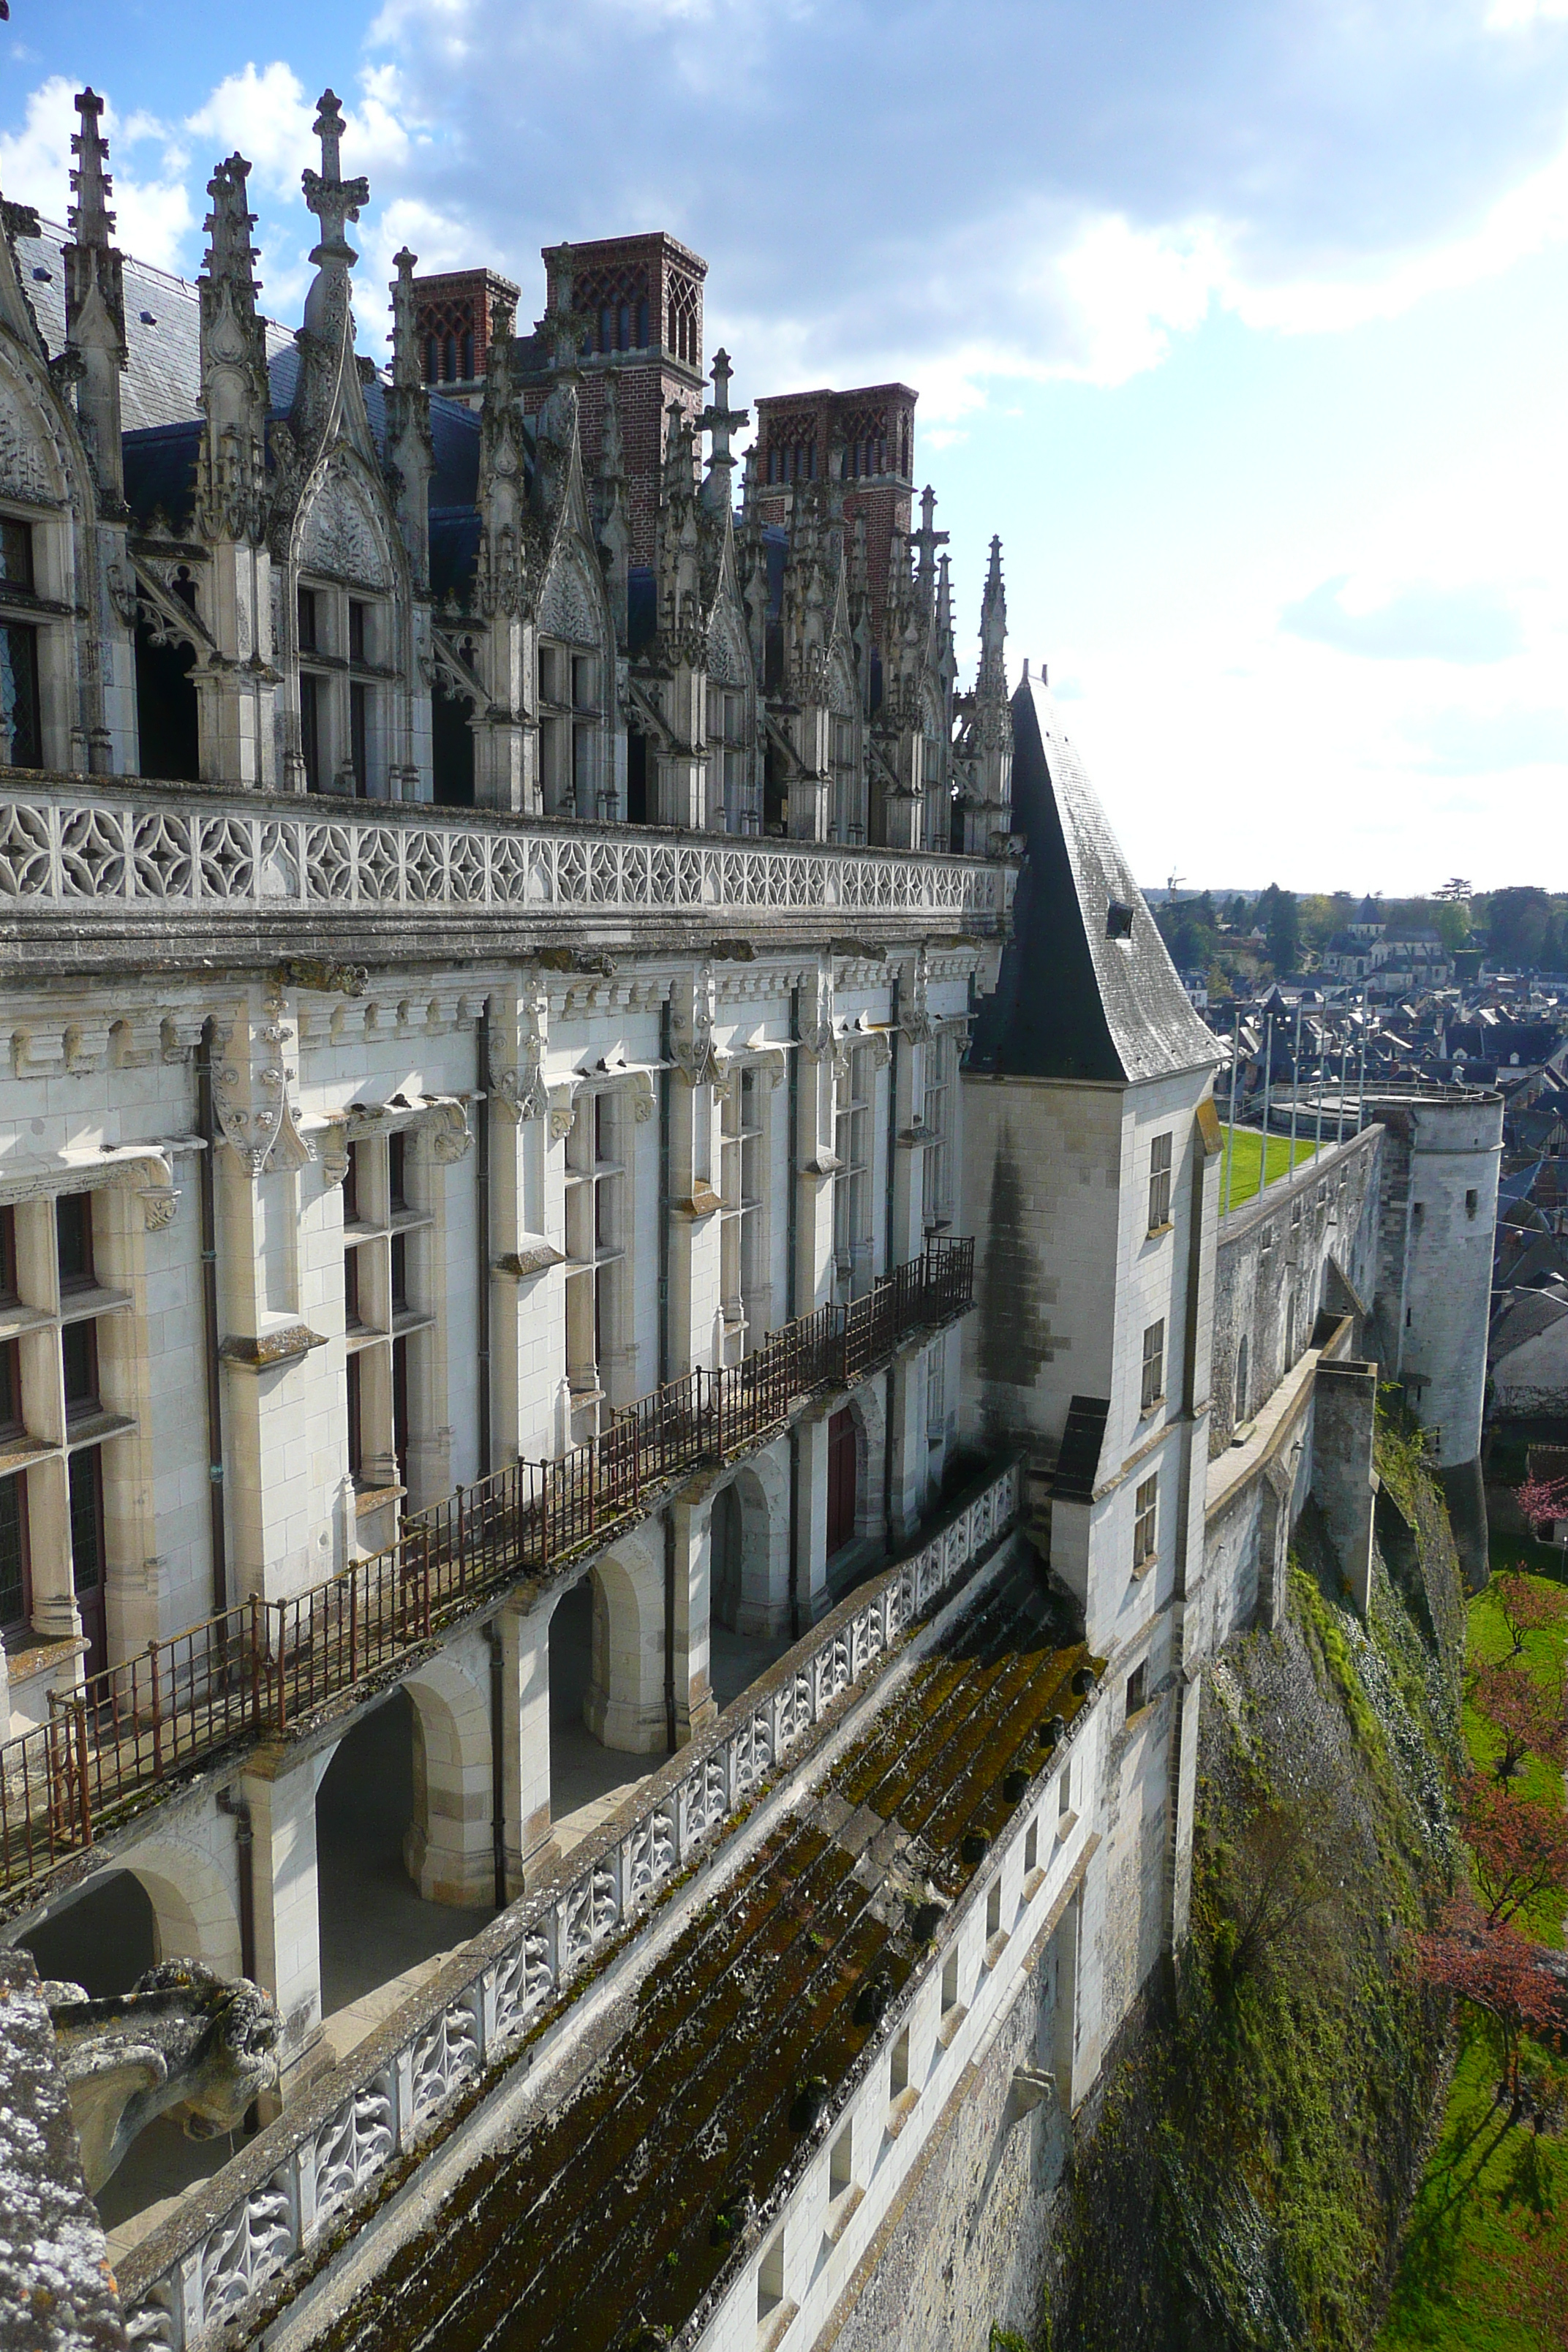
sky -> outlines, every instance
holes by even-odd
[[[360,347],[382,357],[391,255],[406,242],[427,269],[488,263],[521,282],[525,325],[543,304],[541,244],[663,227],[707,257],[706,341],[732,353],[735,397],[899,378],[919,388],[916,468],[950,533],[963,663],[972,666],[988,539],[1003,536],[1011,675],[1043,666],[1138,874],[1151,884],[1421,893],[1461,875],[1477,887],[1568,882],[1568,4],[1564,0],[286,0],[221,9],[207,0],[15,0],[0,35],[0,190],[63,219],[73,91],[88,81],[106,96],[121,247],[194,277],[213,163],[237,148],[250,159],[266,309],[297,323],[314,226],[299,199],[317,95],[330,83],[345,106],[344,173],[369,175],[357,276]]]

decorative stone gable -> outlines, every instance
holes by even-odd
[[[300,538],[300,564],[304,568],[384,591],[393,586],[391,571],[381,539],[362,493],[346,474],[334,470],[309,506]]]
[[[600,618],[581,571],[575,549],[560,552],[551,568],[541,603],[538,625],[544,635],[575,644],[598,645],[603,632]]]

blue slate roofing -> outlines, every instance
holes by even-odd
[[[1026,677],[1014,697],[1014,828],[1026,835],[1027,848],[1014,906],[1014,935],[1005,950],[997,990],[981,1004],[969,1056],[971,1070],[995,1075],[1126,1083],[1213,1067],[1224,1057],[1221,1046],[1192,1006],[1076,751],[1065,737],[1052,699],[1040,680]]]

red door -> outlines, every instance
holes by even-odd
[[[857,1433],[853,1412],[846,1406],[830,1418],[828,1428],[826,1553],[831,1558],[853,1538],[856,1531],[858,1454]]]

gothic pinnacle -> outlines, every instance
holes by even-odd
[[[109,148],[99,129],[104,101],[89,87],[76,95],[74,105],[81,120],[81,130],[71,136],[71,152],[80,160],[69,175],[69,186],[79,201],[68,209],[68,221],[74,238],[82,247],[108,247],[117,216],[107,208],[107,200],[112,191],[112,180],[106,168]]]

